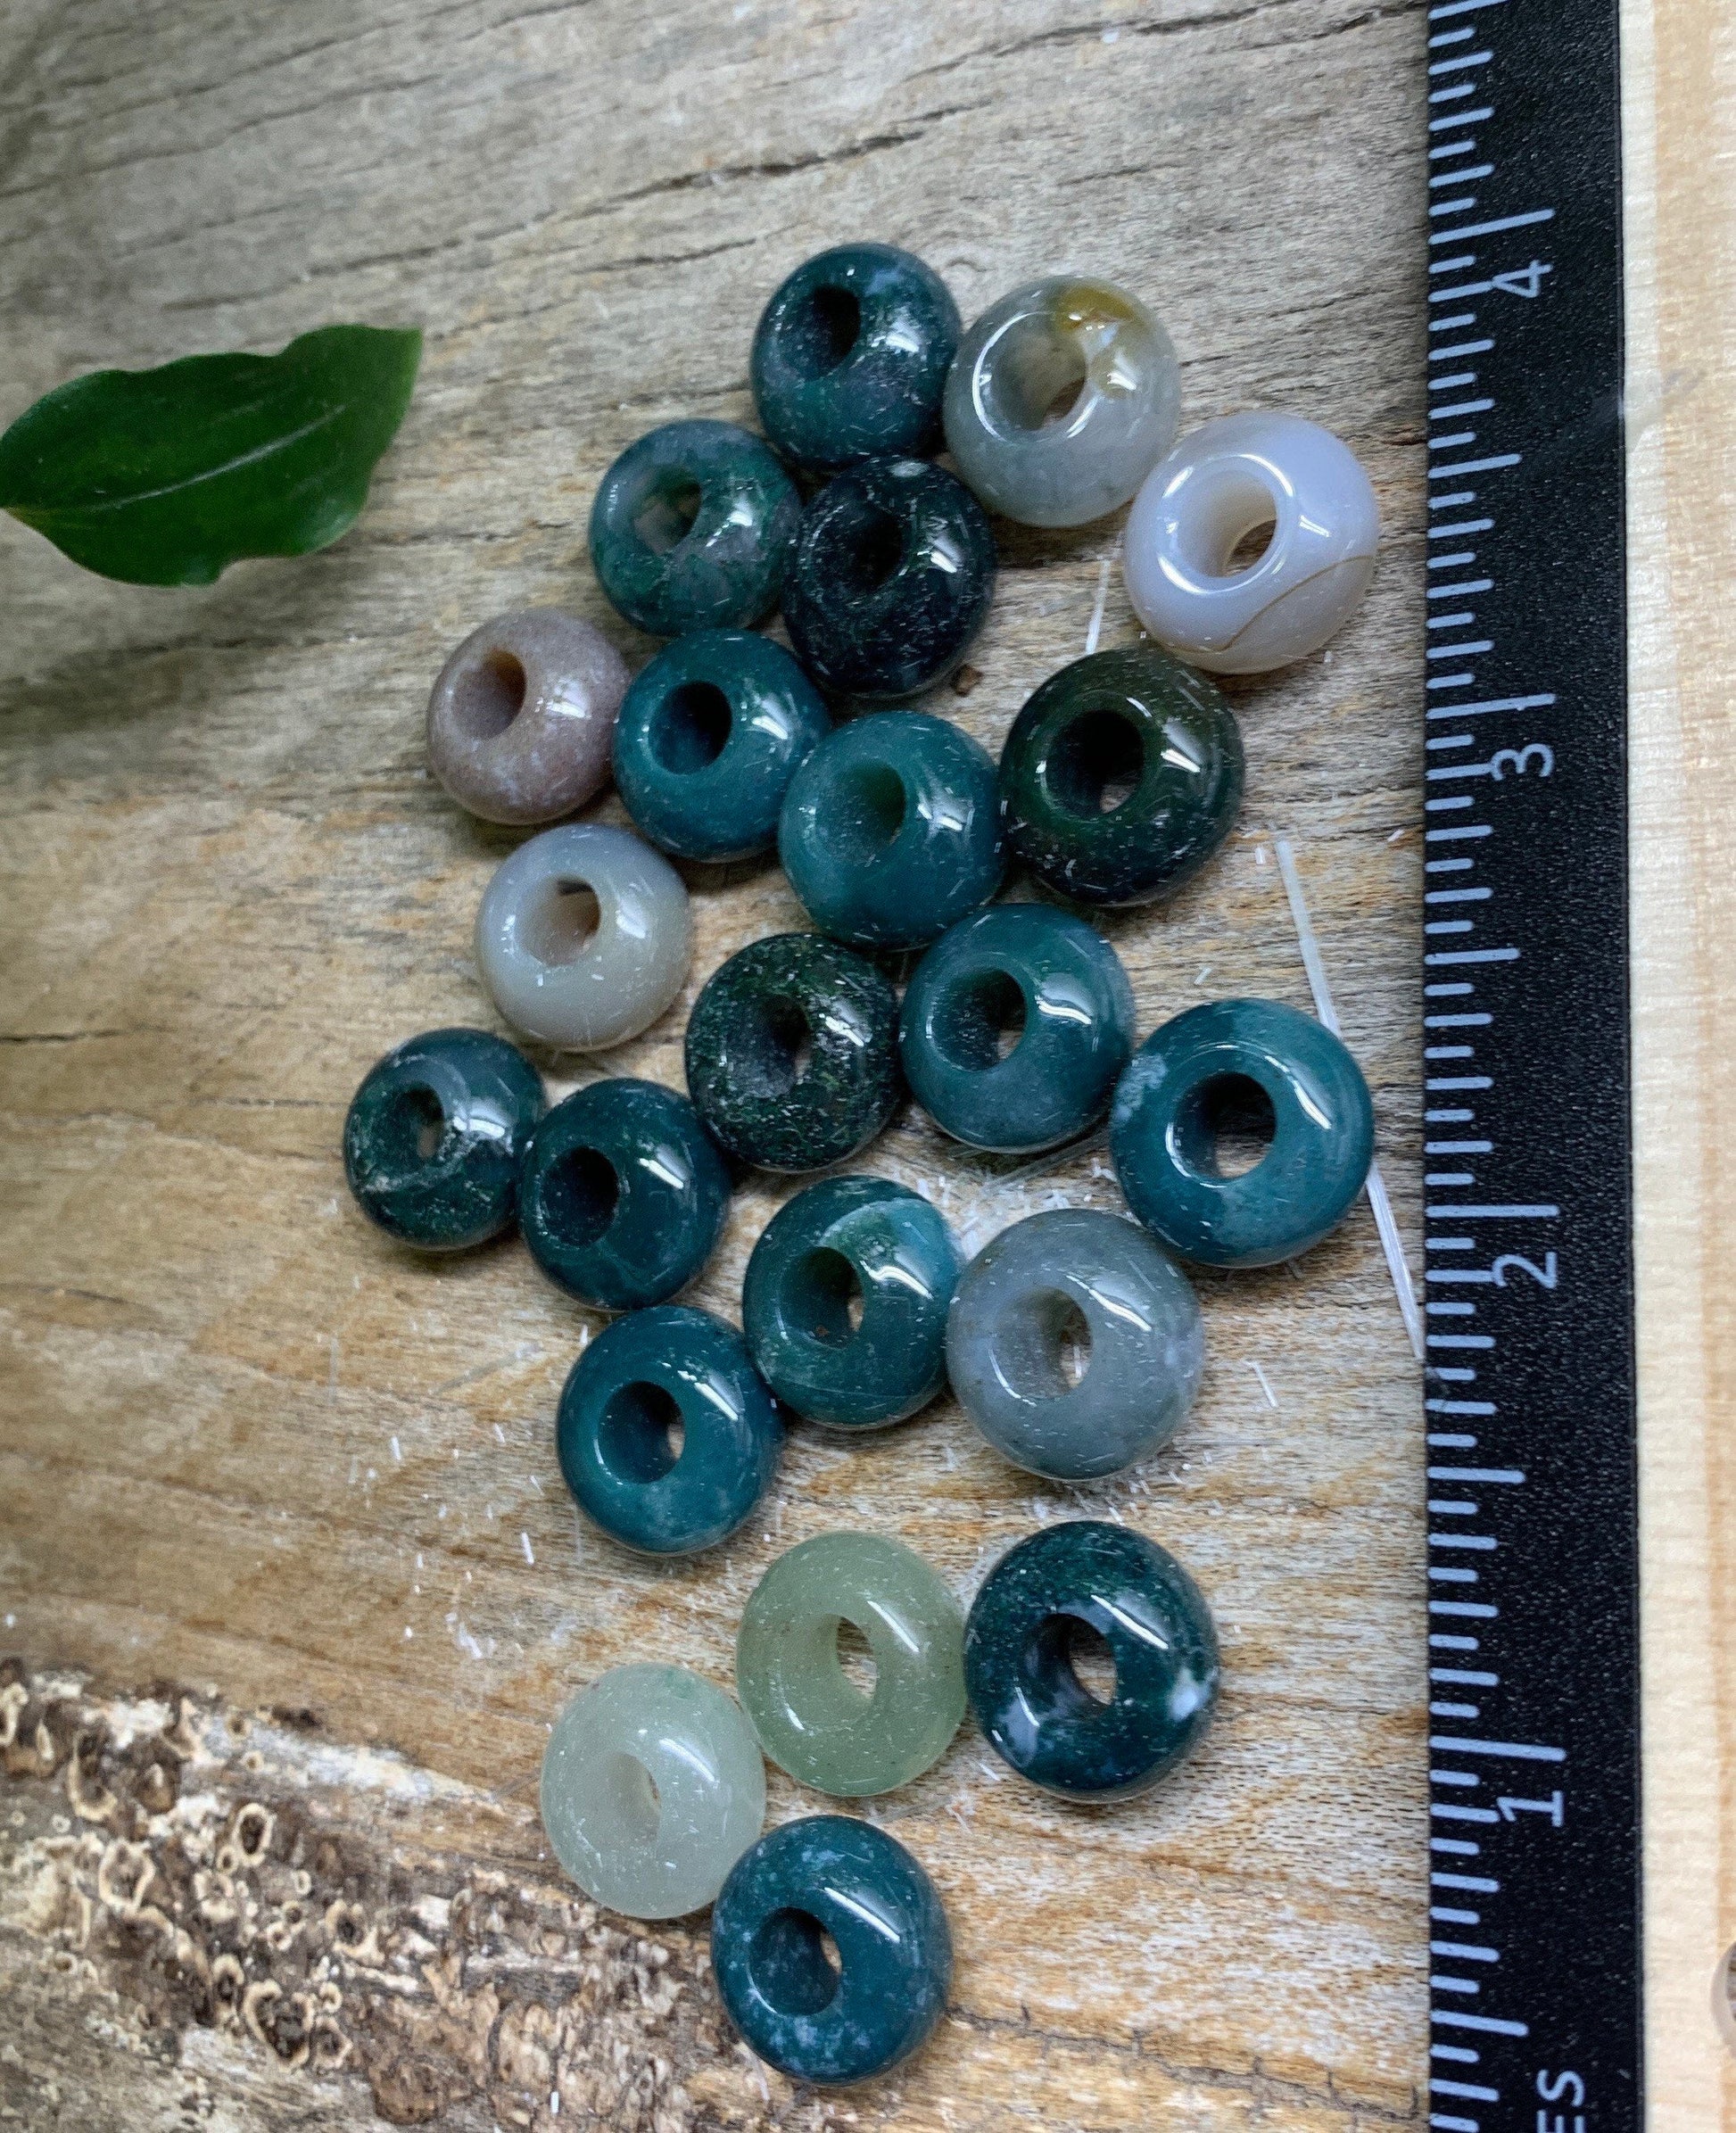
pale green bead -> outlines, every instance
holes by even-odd
[[[913,1551],[881,1535],[836,1532],[804,1542],[778,1558],[763,1577],[745,1608],[737,1645],[737,1691],[767,1755],[798,1781],[835,1796],[864,1797],[901,1786],[928,1768],[944,1753],[963,1717],[963,1624],[958,1604],[934,1572]],[[853,1624],[868,1643],[877,1672],[872,1694],[860,1691],[843,1670],[838,1635],[844,1622]]]

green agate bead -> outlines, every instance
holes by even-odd
[[[736,1680],[742,1704],[768,1756],[796,1780],[837,1797],[868,1797],[905,1784],[939,1759],[955,1733],[965,1710],[962,1611],[937,1575],[912,1550],[880,1534],[837,1532],[806,1542],[780,1557],[763,1576],[744,1609],[737,1643]],[[838,1639],[844,1623],[852,1625],[867,1641],[877,1671],[872,1694],[857,1690],[844,1670]]]

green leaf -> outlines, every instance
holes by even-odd
[[[148,584],[208,583],[238,558],[304,554],[328,545],[351,526],[366,500],[372,469],[397,430],[409,401],[421,351],[420,333],[337,324],[302,335],[274,357],[234,353],[193,356],[145,371],[103,370],[74,379],[44,396],[0,436],[0,507],[43,533],[78,564],[112,578]]]

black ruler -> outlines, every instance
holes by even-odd
[[[1428,8],[1430,371],[1425,1025],[1431,1861],[1431,2127],[1452,2133],[1636,2133],[1641,2121],[1636,1422],[1631,1242],[1620,143],[1617,17],[1614,0],[1442,0]]]

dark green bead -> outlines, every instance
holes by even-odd
[[[918,459],[870,460],[835,477],[808,505],[784,591],[784,617],[795,650],[811,674],[833,695],[870,705],[901,702],[946,677],[958,663],[988,613],[995,579],[996,550],[988,521],[973,497],[949,473]]]
[[[1020,1775],[1054,1793],[1094,1802],[1129,1797],[1151,1787],[1190,1749],[1210,1719],[1219,1683],[1219,1648],[1209,1607],[1191,1576],[1168,1552],[1130,1527],[1086,1519],[1046,1526],[1017,1545],[996,1566],[970,1609],[965,1635],[966,1686],[971,1706],[990,1745]],[[1106,1642],[1116,1670],[1113,1693],[1105,1704],[1081,1685],[1071,1658],[1082,1624]]]
[[[801,521],[800,498],[787,471],[764,441],[730,423],[704,419],[665,424],[639,440],[612,463],[599,488],[589,523],[592,565],[607,595],[623,616],[650,633],[672,637],[697,629],[751,626],[776,607]]]
[[[600,1080],[579,1090],[548,1112],[532,1137],[521,1166],[520,1224],[533,1259],[555,1282],[585,1301],[614,1311],[636,1310],[665,1301],[694,1277],[712,1253],[726,1218],[730,1198],[729,1173],[689,1102],[658,1084],[624,1077]]]
[[[751,379],[760,421],[772,442],[808,468],[833,470],[876,455],[923,454],[939,448],[942,392],[961,335],[961,315],[945,283],[918,258],[886,244],[864,244],[837,247],[808,260],[783,281],[761,316],[752,347]]]
[[[1315,1019],[1279,1002],[1229,999],[1193,1008],[1161,1027],[1138,1048],[1115,1094],[1111,1114],[1111,1155],[1132,1212],[1161,1241],[1184,1259],[1222,1268],[1275,1264],[1310,1248],[1337,1224],[1362,1188],[1373,1155],[1374,1114],[1362,1073],[1340,1039]],[[1219,1163],[1219,1144],[1226,1135],[1251,1133],[1270,1144],[1252,1168],[1228,1176]]]
[[[546,1103],[541,1082],[534,1068],[513,1045],[486,1031],[442,1028],[409,1039],[378,1062],[361,1083],[346,1114],[343,1153],[349,1186],[366,1216],[399,1240],[427,1251],[456,1250],[479,1244],[509,1228],[517,1215],[518,1162]]]
[[[961,1265],[946,1223],[933,1205],[905,1186],[874,1176],[847,1176],[823,1180],[792,1197],[765,1229],[748,1263],[742,1294],[744,1330],[755,1363],[780,1399],[808,1419],[841,1429],[877,1428],[910,1416],[937,1395],[945,1382],[947,1310]],[[859,1324],[851,1326],[852,1304],[860,1308]]]
[[[923,956],[906,991],[900,1018],[900,1058],[913,1093],[943,1130],[974,1146],[1006,1152],[1042,1150],[1080,1134],[1102,1115],[1131,1052],[1136,1011],[1130,984],[1115,950],[1082,920],[1043,905],[1018,904],[996,906],[958,922]]]
[[[655,1555],[688,1554],[715,1545],[743,1523],[773,1477],[781,1447],[783,1427],[774,1401],[752,1365],[741,1336],[723,1320],[699,1310],[666,1303],[612,1322],[584,1351],[567,1379],[559,1404],[556,1443],[562,1475],[583,1511],[602,1529],[630,1548]],[[678,1420],[684,1434],[678,1454],[670,1435]]]
[[[614,736],[614,775],[623,800],[638,829],[665,850],[692,860],[723,862],[770,850],[776,840],[780,807],[793,773],[831,728],[824,701],[787,651],[767,638],[742,630],[701,630],[682,637],[657,655],[633,681],[621,707]]]
[[[821,930],[857,946],[883,948],[921,946],[996,893],[1003,871],[998,792],[993,762],[977,742],[946,720],[921,712],[890,711],[845,724],[815,748],[790,781],[779,829],[780,857],[793,890]]]
[[[719,1993],[735,2026],[757,2056],[795,2079],[829,2086],[853,2083],[882,2072],[917,2049],[943,2013],[952,1972],[953,1946],[943,1906],[927,1873],[902,1845],[872,1823],[839,1815],[819,1815],[785,1823],[759,1840],[738,1861],[714,1905],[710,1953]],[[827,1932],[838,1950],[836,1970],[823,1947]]]
[[[1035,690],[1015,720],[1003,749],[1000,775],[1009,847],[1040,880],[1062,896],[1096,905],[1131,905],[1170,895],[1195,874],[1231,830],[1241,802],[1244,758],[1237,723],[1215,684],[1153,644],[1092,654],[1060,670]]]
[[[896,1050],[897,998],[887,980],[860,955],[814,935],[782,934],[756,941],[727,960],[707,981],[690,1012],[684,1050],[686,1077],[694,1103],[712,1136],[740,1162],[773,1170],[798,1171],[826,1167],[857,1153],[888,1124],[903,1094]]]

